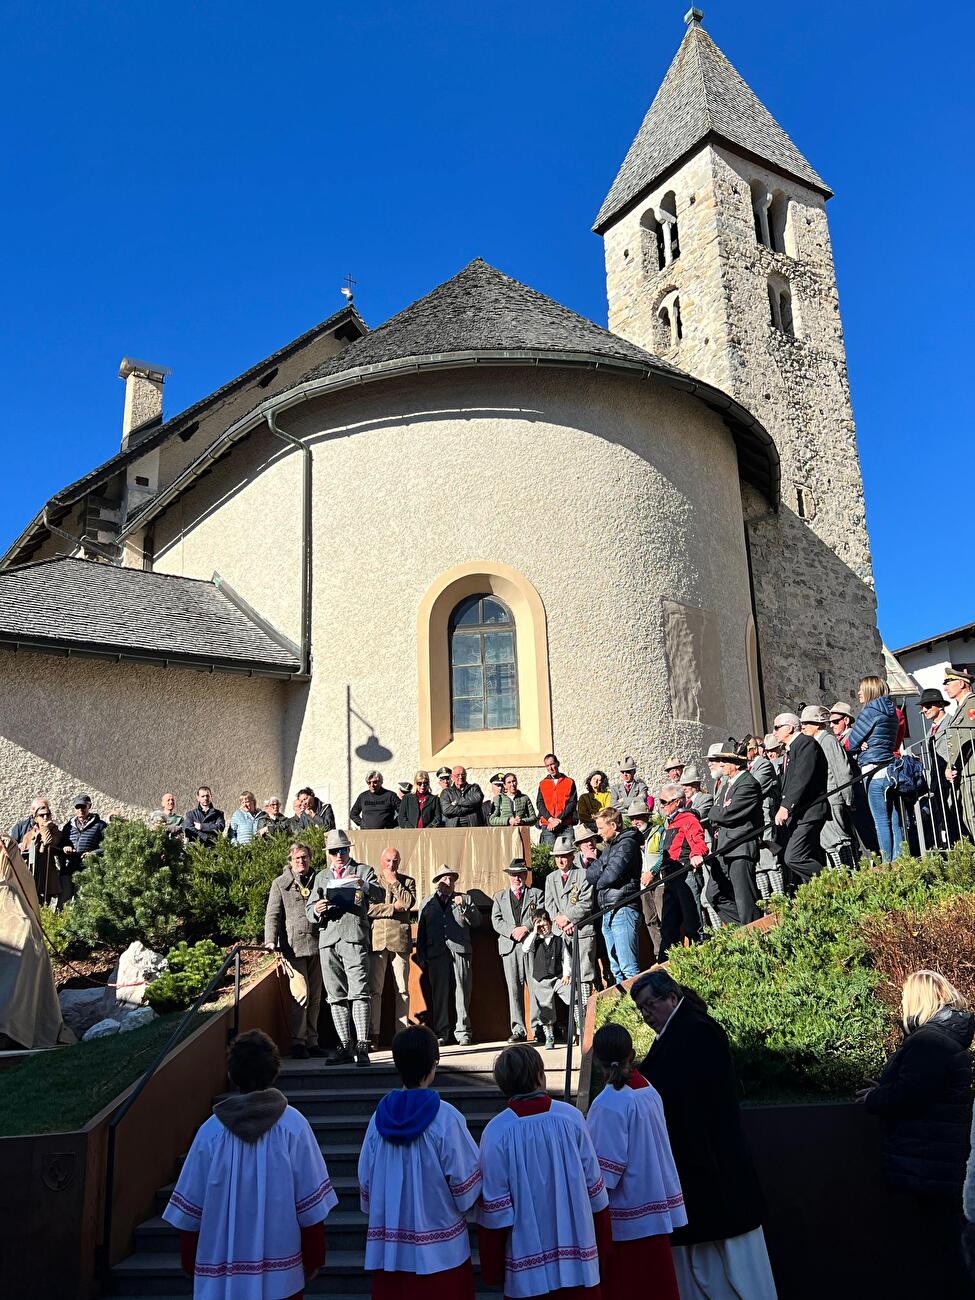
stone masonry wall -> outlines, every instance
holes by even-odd
[[[837,290],[825,209],[821,196],[721,149],[705,147],[605,234],[610,329],[726,390],[759,418],[776,441],[782,464],[782,503],[778,514],[747,484],[743,489],[743,507],[749,535],[768,714],[803,701],[849,698],[860,676],[882,670],[860,466],[853,421]],[[635,253],[641,246],[640,215],[672,189],[676,196],[681,252],[677,261],[662,271]],[[750,187],[753,181],[788,197],[786,253],[772,252],[756,240]],[[656,313],[659,302],[674,287],[679,291],[684,340],[662,351]],[[768,297],[769,277],[790,287],[797,337],[791,339],[771,325]],[[799,517],[799,488],[803,489],[805,518]]]

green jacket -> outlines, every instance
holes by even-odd
[[[522,824],[530,826],[535,824],[537,817],[535,809],[529,797],[517,791],[513,798],[504,793],[493,800],[489,825],[496,827],[508,826],[510,817],[516,816],[521,818]]]

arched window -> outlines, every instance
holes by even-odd
[[[667,192],[656,210],[648,208],[641,217],[640,223],[642,231],[644,272],[651,274],[668,266],[680,256],[679,236],[676,212],[676,198],[674,192]]]
[[[788,283],[776,277],[768,282],[768,294],[771,325],[789,338],[796,338],[791,292]]]
[[[772,195],[768,210],[769,246],[774,252],[782,253],[786,252],[786,230],[788,214],[788,199],[781,191],[777,191]]]
[[[491,594],[477,594],[466,597],[457,604],[449,619],[448,630],[451,683],[451,721],[453,731],[477,731],[515,728],[519,726],[517,661],[515,623],[508,606]]]
[[[683,325],[678,291],[672,288],[666,291],[659,300],[656,311],[655,332],[655,345],[658,353],[677,347],[683,337]]]
[[[764,184],[756,181],[751,184],[751,198],[756,238],[759,244],[771,248],[771,236],[769,222],[769,209],[772,199]]]
[[[680,256],[680,248],[677,215],[677,203],[675,194],[671,191],[666,194],[661,201],[658,213],[663,229],[665,259],[663,265],[669,265]]]

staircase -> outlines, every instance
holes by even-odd
[[[320,1143],[339,1202],[326,1221],[327,1259],[325,1270],[306,1287],[306,1296],[369,1295],[370,1280],[363,1268],[367,1218],[360,1212],[356,1172],[360,1148],[371,1115],[382,1095],[399,1084],[389,1051],[373,1052],[369,1069],[353,1066],[329,1067],[318,1061],[285,1061],[277,1086],[285,1093],[290,1104],[306,1116]],[[108,1294],[118,1297],[191,1297],[193,1283],[180,1271],[178,1235],[160,1216],[172,1190],[172,1183],[156,1192],[156,1216],[137,1227],[132,1254],[113,1268]],[[494,1060],[503,1043],[444,1048],[435,1085],[442,1096],[463,1113],[476,1141],[486,1124],[505,1104],[490,1075]],[[565,1048],[543,1052],[551,1093],[561,1098],[564,1076]],[[498,1295],[481,1287],[478,1296]],[[577,1069],[573,1078],[573,1090],[579,1082]]]

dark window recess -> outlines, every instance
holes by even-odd
[[[179,436],[182,442],[186,442],[199,430],[199,421],[194,421],[184,429],[180,431]]]
[[[818,675],[819,681],[819,687],[823,692],[826,688],[826,675],[824,671],[820,671]]]
[[[796,487],[797,503],[797,513],[800,518],[806,518],[806,501],[805,490],[801,487]]]
[[[278,367],[274,367],[259,379],[258,386],[263,389],[268,387],[278,374]]]
[[[148,487],[150,482],[148,477],[139,475],[135,476],[135,485],[143,487]]]

